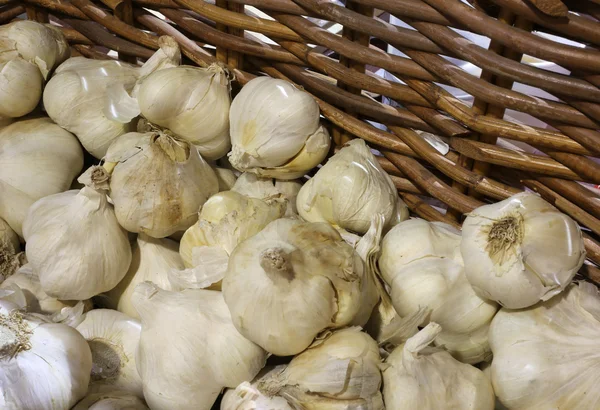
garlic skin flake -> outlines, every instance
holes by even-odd
[[[178,136],[196,145],[199,151],[204,158],[211,160],[220,158],[228,152],[231,146],[229,138],[229,110],[231,102],[228,72],[216,63],[206,68],[187,66],[175,67],[155,72],[148,76],[140,85],[137,97],[142,115],[152,123],[168,129]]]
[[[117,390],[105,392],[89,394],[76,405],[72,410],[147,410],[149,409],[143,400],[136,396],[129,393]]]
[[[432,321],[422,330],[402,345],[396,348],[388,358],[383,366],[383,396],[387,408],[397,410],[415,410],[463,409],[494,410],[495,398],[491,383],[482,371],[470,365],[462,363],[453,358],[447,351],[429,346],[440,332],[442,327]]]
[[[524,308],[549,299],[561,292],[570,282],[583,263],[586,255],[581,231],[577,223],[535,194],[521,193],[495,204],[479,207],[470,213],[463,224],[463,236],[461,248],[467,278],[475,290],[481,296],[496,301],[503,306],[512,309]]]
[[[91,382],[90,391],[109,391],[115,389],[128,392],[143,399],[142,382],[136,367],[136,353],[139,343],[141,331],[141,322],[117,311],[108,309],[95,309],[85,314],[83,321],[75,327],[88,342],[92,356]]]
[[[221,403],[220,410],[294,410],[290,405],[287,400],[279,396],[269,396],[260,391],[257,387],[263,380],[267,380],[274,374],[279,374],[287,365],[279,365],[274,367],[265,367],[256,377],[252,382],[243,382],[234,389],[228,389],[223,396]]]
[[[8,61],[2,61],[0,58],[0,117],[17,118],[30,113],[36,108],[42,95],[43,77],[36,65],[28,62],[20,57],[16,57]],[[0,48],[2,43],[0,38]]]
[[[340,236],[330,225],[322,223],[307,223],[290,219],[277,219],[259,233],[238,245],[231,255],[222,287],[224,297],[236,328],[246,337],[273,354],[284,356],[300,353],[310,345],[317,334],[327,328],[336,328],[351,324],[364,325],[370,315],[365,309],[373,309],[376,300],[367,300],[369,282],[360,256]],[[360,323],[354,320],[360,313],[364,321]]]
[[[287,201],[287,208],[285,214],[286,218],[299,215],[296,208],[296,198],[303,185],[297,180],[281,180],[269,178],[261,178],[249,172],[246,172],[241,174],[234,185],[231,190],[252,198],[265,199],[279,195],[283,196]]]
[[[0,218],[0,285],[4,280],[4,279],[11,276],[21,265],[20,241],[18,236],[3,219]]]
[[[0,393],[0,408],[7,410],[36,409],[61,410],[69,409],[86,394],[92,365],[92,359],[90,350],[84,338],[74,329],[67,325],[47,322],[41,317],[24,314],[17,310],[17,305],[4,301],[0,301]]]
[[[209,410],[224,387],[233,388],[244,381],[252,380],[265,364],[266,354],[261,348],[239,334],[233,325],[221,292],[199,289],[189,289],[178,292],[165,291],[148,282],[138,284],[133,296],[134,305],[142,318],[142,330],[137,359],[138,370],[143,382],[144,397],[152,410]]]
[[[126,273],[131,261],[131,249],[126,232],[118,223],[113,208],[108,202],[105,191],[98,191],[86,186],[79,191],[72,190],[46,197],[36,202],[31,208],[23,226],[27,258],[40,282],[45,293],[62,300],[83,300],[111,289],[116,286]]]
[[[105,158],[105,168],[113,168],[110,181],[110,196],[114,203],[116,216],[120,224],[130,232],[143,233],[156,238],[162,238],[190,227],[198,218],[198,211],[207,199],[218,191],[218,181],[214,172],[200,155],[195,147],[187,141],[178,139],[164,132],[150,132],[146,133],[127,133],[118,138],[110,147]]]
[[[304,184],[297,197],[297,209],[302,218],[311,222],[326,222],[344,229],[361,234],[366,233],[369,228],[372,215],[379,213],[383,214],[385,219],[384,230],[408,218],[408,209],[402,200],[398,198],[398,193],[390,177],[381,167],[365,142],[359,138],[349,142],[338,152],[318,171],[314,177]]]
[[[297,88],[287,81],[265,77],[259,77],[248,82],[234,99],[229,113],[232,150],[228,159],[237,170],[251,172],[263,177],[286,179],[297,179],[316,166],[326,157],[330,144],[330,138],[326,129],[319,125],[319,108],[313,97],[309,94]]]
[[[494,356],[491,369],[491,377],[495,392],[502,404],[511,409],[541,410],[546,409],[588,409],[597,408],[600,398],[600,393],[597,388],[600,378],[598,370],[598,341],[600,337],[600,296],[596,287],[589,283],[570,284],[565,291],[549,300],[538,304],[531,308],[522,310],[501,309],[492,322],[489,337]]]

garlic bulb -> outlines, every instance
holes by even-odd
[[[460,250],[461,237],[459,232],[449,225],[437,222],[432,223],[421,219],[411,219],[397,225],[387,233],[382,242],[382,249],[379,261],[379,265],[383,278],[390,287],[392,302],[399,315],[403,317],[410,315],[424,307],[431,309],[431,315],[426,319],[440,324],[443,330],[435,339],[437,344],[443,345],[458,359],[467,363],[476,363],[484,360],[490,356],[490,349],[486,339],[489,325],[498,308],[496,303],[479,297],[472,288],[466,278]]]
[[[258,390],[257,386],[264,380],[270,378],[272,374],[278,374],[287,366],[283,365],[272,367],[265,367],[252,382],[243,382],[234,389],[228,389],[223,396],[221,403],[220,410],[294,410],[290,405],[287,400],[279,396],[274,396],[270,397]]]
[[[221,292],[198,289],[189,289],[178,292],[165,291],[148,282],[138,284],[133,295],[134,305],[142,318],[142,330],[137,359],[139,373],[143,382],[144,397],[152,410],[174,409],[209,410],[224,387],[235,387],[242,382],[251,380],[265,364],[266,354],[262,349],[239,334],[233,325]]]
[[[38,67],[44,78],[48,77],[49,72],[53,70],[56,66],[66,60],[70,55],[70,49],[67,41],[60,29],[49,24],[45,25],[31,20],[21,20],[0,27],[0,49],[0,53],[2,56],[15,54]]]
[[[330,225],[321,223],[307,223],[290,219],[277,219],[257,234],[238,245],[231,255],[222,287],[224,296],[236,328],[245,336],[271,353],[282,356],[297,354],[309,346],[317,334],[327,328],[335,328],[352,324],[363,325],[371,313],[364,314],[369,301],[371,311],[376,301],[366,299],[368,278],[365,273],[363,262],[351,246],[347,245]],[[365,318],[363,323],[354,322],[359,313]]]
[[[0,199],[0,217],[4,219],[18,235],[22,236],[22,224],[29,208],[34,202],[46,196],[67,190],[76,176],[80,173],[83,165],[83,153],[80,145],[75,137],[55,124],[48,117],[28,120],[18,121],[0,130]]]
[[[229,156],[230,163],[238,170],[251,172],[264,177],[287,179],[293,179],[301,177],[309,170],[317,166],[326,156],[329,150],[330,138],[326,129],[319,125],[319,107],[311,95],[297,88],[287,81],[265,77],[258,77],[247,83],[233,101],[229,115],[232,150]]]
[[[110,147],[105,158],[105,168],[113,168],[110,183],[110,196],[114,202],[116,215],[120,224],[130,232],[143,233],[156,238],[166,237],[178,231],[188,229],[198,218],[198,211],[207,199],[218,191],[218,181],[214,172],[199,154],[196,148],[187,141],[181,140],[162,132],[150,132],[148,133],[128,133],[118,138]]]
[[[136,396],[126,392],[117,390],[105,392],[89,394],[76,405],[72,410],[147,410],[149,409],[143,400]]]
[[[521,193],[498,203],[477,208],[469,214],[463,225],[463,236],[461,248],[467,278],[475,290],[480,296],[496,301],[506,308],[517,309],[531,306],[542,300],[547,300],[559,293],[568,285],[585,260],[585,252],[582,234],[577,223],[535,194]]]
[[[389,176],[381,167],[363,140],[356,139],[351,141],[332,157],[328,161],[301,189],[297,198],[297,206],[300,216],[307,221],[316,222],[327,222],[347,230],[362,234],[368,230],[372,215],[379,213],[383,214],[385,218],[384,230],[408,218],[408,210],[403,201],[399,198],[394,184]]]
[[[92,359],[90,350],[85,340],[75,329],[63,324],[46,322],[43,318],[22,313],[16,309],[16,305],[5,301],[0,301],[0,393],[0,408],[7,410],[36,409],[61,410],[70,408],[86,394],[92,365]]]
[[[184,66],[158,71],[148,76],[140,85],[138,99],[142,115],[152,123],[168,129],[180,137],[196,145],[202,156],[208,159],[217,159],[226,154],[230,147],[229,132],[229,110],[231,102],[229,80],[227,71],[216,63],[206,68]]]
[[[317,338],[309,348],[292,359],[288,366],[278,373],[274,373],[258,384],[258,389],[270,396],[277,395],[285,397],[294,407],[309,410],[323,410],[332,408],[347,409],[384,410],[384,406],[380,390],[382,378],[379,367],[380,363],[379,349],[377,343],[368,335],[356,327],[327,332]]]
[[[235,183],[237,178],[233,171],[227,168],[223,168],[215,167],[213,169],[217,177],[219,185],[219,192],[231,190]]]
[[[4,279],[12,275],[21,265],[20,243],[19,238],[16,234],[4,220],[0,218],[0,285],[4,280]]]
[[[489,380],[482,371],[470,365],[462,363],[453,358],[448,352],[437,348],[429,347],[441,330],[439,325],[432,322],[403,345],[397,347],[387,359],[383,368],[383,395],[387,409],[401,410],[405,409],[414,410],[464,409],[493,410],[495,401],[494,392]]]
[[[264,199],[278,195],[282,195],[287,201],[287,207],[285,216],[289,217],[297,215],[296,202],[297,195],[303,185],[296,180],[280,180],[268,178],[261,178],[251,173],[245,172],[240,175],[231,189],[231,190],[252,198]]]
[[[23,226],[24,235],[26,240],[26,254],[35,274],[39,276],[40,282],[45,293],[62,300],[83,300],[111,289],[117,285],[127,272],[131,261],[131,249],[126,232],[119,225],[112,206],[108,202],[105,192],[87,186],[79,191],[73,190],[49,196],[37,201],[31,208]]]
[[[491,371],[492,382],[497,396],[504,405],[511,409],[593,409],[600,401],[600,393],[597,388],[600,376],[596,366],[598,362],[597,344],[600,337],[600,296],[596,287],[589,283],[572,284],[560,295],[526,310],[501,309],[492,322],[489,337],[494,356]]]
[[[175,241],[168,239],[156,239],[140,233],[133,247],[132,262],[126,275],[116,287],[106,293],[109,302],[108,307],[116,309],[133,318],[139,319],[139,315],[132,302],[131,297],[137,284],[146,281],[151,281],[161,288],[167,290],[175,290],[169,280],[168,273],[173,269],[183,269],[184,265],[179,254],[178,245]]]
[[[43,77],[36,65],[28,62],[20,57],[16,57],[8,61],[2,61],[0,58],[0,117],[5,117],[14,118],[23,116],[33,111],[38,104],[42,95]],[[2,46],[2,41],[0,38],[0,49]]]
[[[259,232],[271,222],[282,217],[286,207],[286,201],[278,196],[263,200],[254,198],[250,198],[233,191],[225,191],[213,195],[203,206],[199,215],[199,221],[188,229],[181,239],[179,251],[186,267],[191,269],[181,272],[173,272],[172,281],[176,281],[183,287],[203,287],[220,282],[224,277],[230,254],[238,244]]]
[[[136,351],[140,340],[141,326],[140,322],[118,311],[107,309],[95,309],[85,314],[84,319],[76,328],[88,342],[92,354],[91,385],[91,391],[103,391],[115,389],[128,392],[143,399],[142,383],[136,367]]]

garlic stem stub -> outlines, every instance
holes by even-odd
[[[257,174],[258,176],[285,179],[295,179],[305,175],[307,171],[317,166],[326,156],[331,142],[327,130],[319,124],[320,119],[318,106],[313,97],[287,81],[265,77],[259,77],[248,82],[234,99],[229,114],[232,150],[228,155],[231,163],[236,169]]]
[[[547,300],[560,293],[570,282],[585,260],[585,250],[581,231],[577,223],[535,194],[529,193],[520,193],[503,201],[477,208],[468,215],[463,225],[463,236],[461,248],[467,278],[475,290],[481,296],[496,301],[504,307],[515,309],[530,307],[538,302]]]
[[[21,265],[20,241],[18,236],[3,219],[0,218],[0,284],[7,278],[11,276]]]
[[[286,218],[299,215],[296,208],[296,198],[303,184],[297,180],[281,180],[270,178],[261,178],[254,174],[247,172],[243,172],[236,181],[231,190],[251,198],[266,199],[274,196],[281,195],[287,200],[287,208],[285,214]]]

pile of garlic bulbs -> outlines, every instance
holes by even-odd
[[[59,28],[32,22],[17,22],[0,28],[0,176],[0,408],[12,410],[212,410],[493,410],[496,402],[508,409],[596,409],[599,403],[596,341],[600,336],[600,293],[591,283],[572,283],[586,256],[580,226],[539,197],[527,192],[471,211],[460,230],[446,224],[412,217],[373,150],[361,139],[352,140],[327,159],[331,142],[314,97],[289,82],[259,76],[233,95],[229,70],[220,64],[204,68],[181,66],[180,48],[171,37],[160,37],[158,51],[142,65],[68,57],[69,50]],[[19,87],[27,76],[28,88]]]

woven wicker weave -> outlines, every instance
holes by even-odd
[[[219,61],[227,64],[241,86],[260,73],[289,80],[307,89],[316,99],[338,146],[351,138],[363,138],[382,154],[381,164],[392,175],[400,194],[415,215],[459,226],[463,215],[483,203],[503,199],[528,187],[585,226],[588,257],[595,265],[600,264],[600,192],[593,188],[600,180],[600,130],[600,0],[481,0],[469,5],[459,0],[353,0],[343,3],[323,0],[216,0],[216,4],[201,0],[30,0],[22,1],[0,0],[0,25],[25,13],[28,18],[61,25],[76,54],[106,60],[109,50],[117,51],[120,59],[133,62],[148,58],[158,46],[158,35],[169,34],[179,42],[186,57],[200,67]],[[444,156],[415,131],[424,131],[448,138],[450,151]],[[548,98],[534,97],[512,88],[516,84],[545,91]],[[539,126],[524,125],[505,115],[506,110],[520,113]],[[471,32],[492,40],[486,49],[466,38]],[[448,90],[448,84],[472,97],[473,103],[467,105]],[[513,141],[531,149],[518,152],[499,145],[497,141]],[[456,61],[482,68],[480,77],[463,70]],[[315,21],[341,24],[342,31],[338,35]],[[598,270],[586,264],[583,273],[598,280]],[[447,212],[437,210],[427,196],[445,204]],[[533,58],[553,64],[530,64]],[[385,70],[384,78],[374,74],[379,69]],[[388,21],[407,23],[403,28]],[[392,47],[401,53],[387,53]]]

